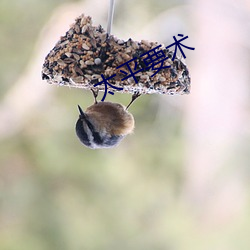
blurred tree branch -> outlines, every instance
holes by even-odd
[[[48,101],[53,89],[41,80],[41,69],[45,57],[58,40],[60,36],[68,30],[70,24],[74,22],[74,19],[84,11],[87,13],[96,15],[95,22],[100,22],[105,14],[107,8],[105,8],[105,3],[101,5],[95,0],[96,4],[92,1],[84,1],[84,2],[65,4],[56,9],[53,15],[43,29],[38,39],[35,50],[25,71],[9,90],[5,95],[0,104],[0,138],[5,138],[13,135],[22,129],[29,120],[35,114],[46,109],[47,108],[42,106]]]

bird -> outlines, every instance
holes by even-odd
[[[117,103],[109,102],[105,101],[97,102],[98,91],[92,90],[95,100],[94,104],[87,108],[84,112],[78,104],[79,116],[75,126],[76,134],[83,145],[91,149],[110,148],[117,146],[121,142],[123,138],[132,133],[134,129],[135,123],[133,115],[128,111],[128,109],[135,99],[141,95],[137,92],[132,96],[132,100],[126,107],[121,104]]]

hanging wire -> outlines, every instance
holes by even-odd
[[[110,0],[110,4],[109,8],[108,17],[107,32],[109,34],[111,34],[112,25],[114,12],[115,0]]]

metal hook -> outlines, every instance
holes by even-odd
[[[109,12],[108,13],[108,17],[107,32],[109,36],[111,33],[112,25],[113,21],[114,9],[115,4],[115,0],[110,0]]]

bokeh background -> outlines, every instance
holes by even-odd
[[[72,88],[52,86],[41,80],[41,69],[44,58],[60,36],[64,34],[76,17],[82,13],[92,16],[94,24],[106,26],[109,0],[72,1],[68,0],[1,0],[0,5],[0,250],[107,250],[113,249],[126,250],[223,250],[250,250],[250,79],[250,2],[246,0],[168,0],[126,0],[117,0],[112,33],[121,39],[127,39],[159,41],[167,45],[173,42],[173,36],[181,33],[190,37],[184,42],[196,51],[185,50],[187,62],[192,79],[192,90],[189,96],[171,96],[149,95],[139,98],[130,110],[136,119],[136,131],[114,149],[91,150],[82,146],[75,135],[74,128],[78,115],[77,104],[86,107],[94,103],[90,92]],[[131,97],[125,94],[108,95],[108,100],[126,105]]]

